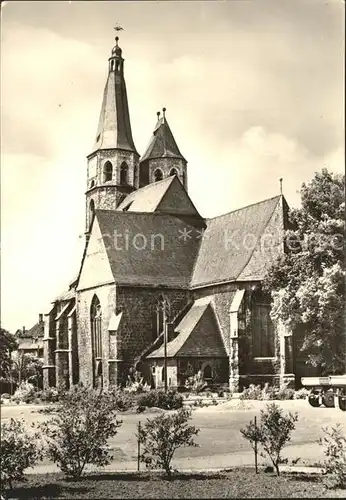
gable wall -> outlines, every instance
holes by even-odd
[[[185,356],[210,357],[214,357],[226,356],[226,354],[219,329],[212,307],[209,305],[201,318],[185,343],[177,354],[178,357]]]
[[[86,253],[80,275],[78,286],[78,291],[89,288],[102,285],[107,283],[114,282],[113,275],[110,266],[105,246],[102,237],[107,237],[105,241],[109,241],[112,235],[102,235],[98,221],[95,218]]]

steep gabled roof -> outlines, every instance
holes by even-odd
[[[178,177],[174,175],[157,182],[149,184],[127,195],[117,208],[118,211],[139,212],[146,212],[150,213],[157,212],[192,216],[202,219],[190,198],[186,190]]]
[[[276,211],[280,209],[280,196],[274,197],[218,217],[206,220],[207,227],[204,233],[199,253],[195,266],[191,283],[191,287],[198,287],[216,283],[239,280],[242,273],[250,261],[266,229],[267,225]],[[268,257],[271,252],[264,249],[261,257],[263,264],[261,273],[257,272],[255,279],[263,279],[263,274],[270,264]],[[276,229],[282,229],[283,220],[278,220]],[[251,279],[250,274],[247,278],[244,274],[244,279]]]
[[[199,233],[203,225],[203,219],[181,217],[158,213],[142,213],[100,210],[96,210],[95,214],[100,230],[110,266],[115,282],[123,284],[177,287],[189,288],[194,264],[201,241],[196,238],[185,238],[186,232]]]
[[[171,158],[178,158],[186,161],[180,152],[170,128],[166,119],[165,115],[158,119],[158,120],[152,136],[148,146],[145,152],[140,161],[142,162],[149,159],[170,157]]]
[[[208,356],[225,357],[227,356],[219,329],[214,310],[211,304],[213,298],[209,296],[196,300],[175,329],[177,335],[174,339],[167,343],[167,357],[184,356]],[[147,358],[164,358],[164,347],[162,344],[159,348],[147,356]]]
[[[126,209],[130,212],[154,212],[163,198],[174,178],[171,176],[160,181],[149,184],[131,193],[121,202],[117,208],[118,211],[122,211]]]

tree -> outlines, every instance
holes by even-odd
[[[321,373],[344,373],[346,368],[345,294],[345,269],[344,248],[345,224],[344,214],[345,206],[344,176],[329,173],[327,169],[323,169],[320,173],[316,173],[310,183],[301,185],[301,208],[291,210],[289,214],[290,229],[286,231],[285,238],[286,253],[280,257],[269,271],[263,283],[264,290],[272,293],[273,303],[271,315],[274,322],[284,324],[292,331],[296,350],[306,357],[309,363],[320,368]]]
[[[86,465],[91,464],[102,466],[109,464],[112,458],[107,447],[107,440],[116,435],[121,422],[116,420],[116,409],[112,395],[81,387],[74,387],[60,399],[56,409],[57,415],[45,422],[38,424],[38,428],[48,440],[48,455],[68,477],[79,478],[82,474]]]
[[[298,419],[297,414],[288,413],[288,415],[284,415],[282,410],[276,403],[266,404],[266,409],[261,411],[261,418],[258,426],[252,421],[244,428],[240,430],[241,434],[249,441],[253,448],[255,442],[259,443],[262,447],[264,451],[269,457],[275,469],[278,476],[280,475],[279,465],[288,461],[283,458],[281,454],[284,447],[291,438],[291,434],[295,427],[295,423]],[[264,452],[260,452],[261,456],[265,456]]]
[[[164,469],[168,476],[172,475],[171,463],[174,453],[178,448],[188,446],[198,446],[194,441],[193,436],[198,434],[199,430],[192,426],[188,425],[188,422],[191,417],[191,412],[185,409],[181,409],[171,415],[160,415],[152,419],[147,419],[145,426],[139,427],[137,436],[144,449],[140,457],[141,461],[145,463],[148,468],[155,468]]]
[[[43,365],[42,360],[31,354],[27,354],[18,351],[13,354],[12,358],[11,371],[12,378],[19,386],[23,381],[27,381],[38,387],[42,387],[42,369]]]
[[[0,368],[1,376],[8,379],[11,365],[11,355],[12,351],[16,350],[18,346],[15,337],[9,332],[1,327],[0,334]]]

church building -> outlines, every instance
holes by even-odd
[[[238,390],[252,383],[281,383],[294,380],[292,353],[292,337],[289,332],[275,327],[270,318],[270,298],[261,291],[261,283],[271,264],[284,251],[283,232],[287,225],[288,206],[283,196],[279,195],[214,218],[206,218],[198,212],[188,194],[188,167],[169,126],[165,108],[157,116],[157,121],[146,151],[140,156],[133,141],[124,73],[124,59],[117,39],[108,61],[108,72],[95,141],[87,160],[85,207],[86,242],[78,274],[65,292],[55,299],[44,320],[44,385],[69,387],[79,382],[96,387],[123,386],[130,371],[135,366],[153,387],[161,387],[166,382],[170,388],[184,387],[186,378],[200,372],[205,380],[213,384],[229,384],[231,389]]]

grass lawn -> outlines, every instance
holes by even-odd
[[[300,497],[311,498],[346,498],[346,490],[327,490],[321,481],[321,477],[284,475],[277,477],[273,474],[261,472],[257,476],[252,469],[243,468],[220,473],[178,474],[171,480],[164,478],[161,474],[137,473],[90,474],[77,481],[71,481],[64,479],[62,474],[28,475],[26,483],[17,483],[12,491],[7,493],[7,498],[25,499],[29,498],[34,499],[68,498],[73,499],[118,498],[240,498],[248,497],[277,498],[296,498]]]

